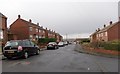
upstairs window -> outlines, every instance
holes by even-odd
[[[31,27],[29,27],[29,30],[32,31],[34,29]]]
[[[36,32],[38,32],[38,29],[36,27]]]

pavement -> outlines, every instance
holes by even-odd
[[[109,72],[118,72],[118,59],[116,58],[111,58],[98,56],[82,53],[80,53],[73,50],[78,49],[76,45],[67,45],[69,46],[61,47],[59,49],[53,50],[49,50],[41,51],[40,55],[30,56],[30,57],[26,59],[22,59],[8,60],[9,59],[2,60],[2,66],[3,64],[2,71],[5,72],[102,72],[100,73]],[[81,50],[83,49],[81,48],[80,48]]]
[[[76,48],[75,51],[81,52],[80,53],[86,53],[86,54],[96,55],[96,56],[103,56],[103,57],[108,57],[108,58],[119,58],[119,56],[116,56],[116,55],[109,55],[110,54],[96,53],[96,52],[91,52],[84,49],[82,47],[80,44],[76,44]],[[82,49],[81,48],[82,48]]]

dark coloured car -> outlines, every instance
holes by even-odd
[[[15,58],[21,57],[25,58],[25,59],[29,57],[29,55],[33,55],[34,54],[39,55],[40,51],[39,47],[32,42],[33,41],[27,40],[11,40],[13,41],[8,41],[5,46],[3,50],[3,55],[9,59],[16,57]]]
[[[55,42],[49,42],[47,45],[47,49],[58,49],[59,48],[57,43]]]

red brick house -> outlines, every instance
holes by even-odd
[[[5,44],[6,43],[8,39],[7,32],[7,17],[5,16],[1,13],[0,14],[0,40],[4,41],[1,43]]]
[[[32,23],[32,22],[31,18],[29,21],[27,21],[23,19],[22,19],[20,15],[18,15],[18,19],[11,24],[10,26],[10,30],[9,35],[11,37],[10,41],[12,39],[22,40],[20,39],[26,39],[37,40],[39,38],[55,38],[56,33],[55,32],[55,31],[48,30],[47,27],[45,30],[41,25],[40,27],[38,22],[37,24]],[[57,38],[62,38],[59,34],[59,37]],[[62,39],[57,39],[60,40]]]
[[[63,41],[63,37],[58,33],[57,34],[56,32],[55,37],[57,40],[57,42]]]
[[[120,19],[118,22],[112,23],[112,20],[108,26],[104,25],[104,28],[100,30],[100,29],[94,33],[90,36],[91,40],[91,42],[100,41],[104,41],[108,42],[106,41],[120,40]]]
[[[39,38],[45,37],[45,31],[42,26],[40,28],[39,23],[36,24],[32,23],[32,20],[30,18],[29,21],[27,21],[21,18],[19,14],[18,16],[18,19],[11,24],[10,27],[10,32],[15,35],[16,35],[18,40],[21,39],[34,39],[35,40]]]

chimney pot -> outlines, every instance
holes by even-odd
[[[36,24],[39,25],[39,23]]]
[[[105,23],[104,25],[104,29],[106,27]]]
[[[98,31],[100,31],[100,28],[98,28]]]
[[[112,21],[110,21],[110,26],[112,23]]]
[[[19,20],[21,17],[19,14],[18,16]]]
[[[32,21],[30,18],[29,20],[30,24]]]

